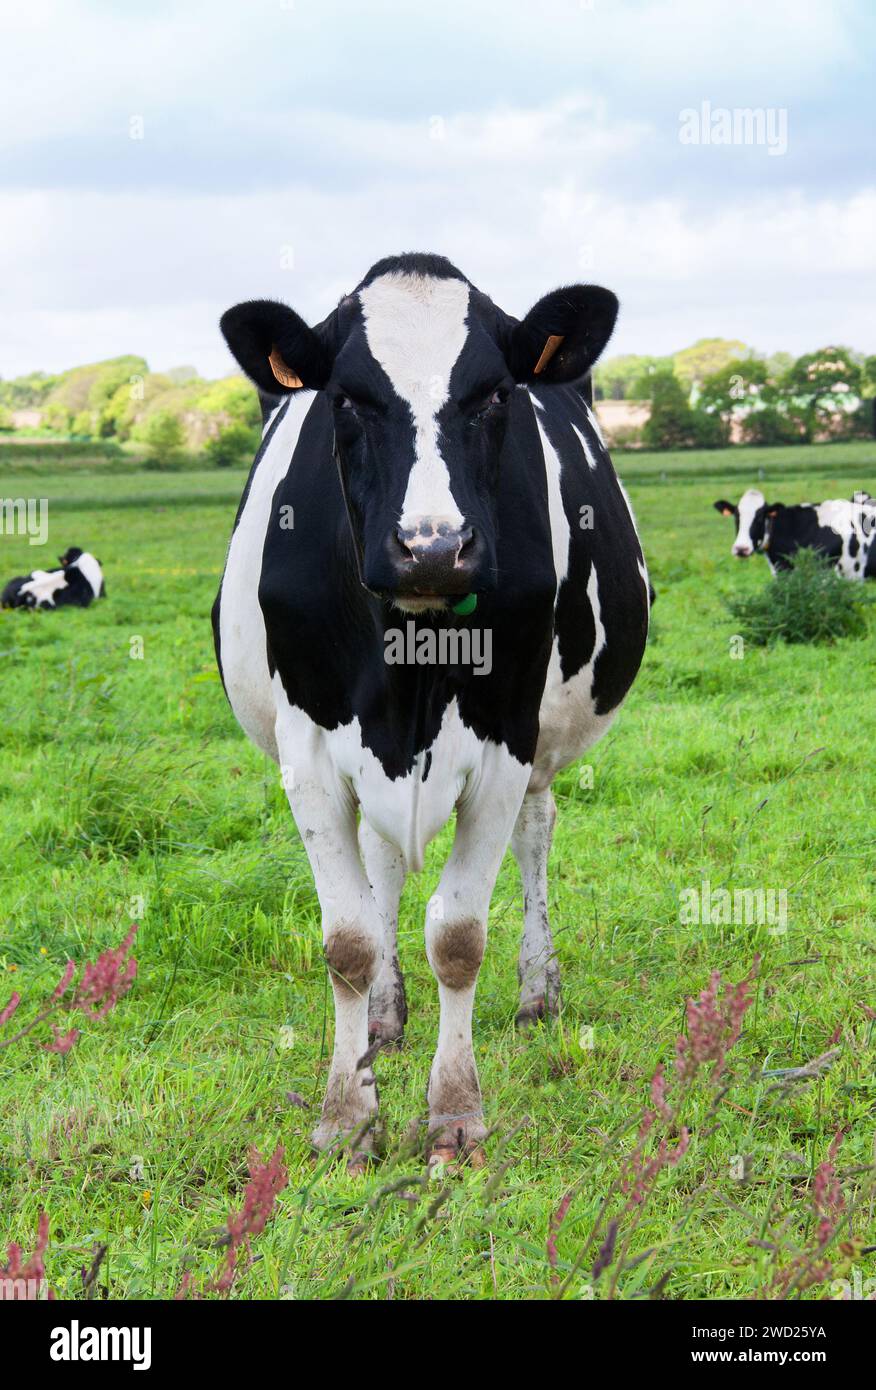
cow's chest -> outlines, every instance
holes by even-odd
[[[428,748],[415,754],[410,771],[392,777],[363,739],[361,723],[355,716],[349,723],[327,730],[316,723],[301,709],[288,702],[278,676],[274,679],[274,692],[279,712],[277,726],[283,777],[288,789],[304,779],[319,779],[330,794],[342,799],[350,795],[360,807],[362,815],[381,836],[400,849],[411,872],[422,868],[426,846],[447,822],[460,798],[476,797],[483,781],[506,780],[516,788],[526,775],[522,765],[503,747],[479,737],[463,723],[455,699],[445,708],[436,737]]]

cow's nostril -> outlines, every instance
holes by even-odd
[[[474,547],[475,543],[475,533],[471,527],[467,527],[464,531],[460,533],[458,549],[457,550],[457,563],[470,558],[470,553]]]
[[[398,549],[398,557],[407,562],[415,561],[416,557],[409,544],[410,537],[410,533],[405,534],[399,527],[395,533],[395,539]]]

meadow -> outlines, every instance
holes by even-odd
[[[876,1149],[873,749],[876,745],[876,612],[868,613],[868,636],[826,646],[740,650],[725,599],[769,584],[766,562],[731,560],[732,527],[711,505],[754,484],[784,503],[876,490],[876,443],[615,457],[633,501],[658,598],[644,667],[622,714],[605,739],[556,783],[559,820],[550,866],[552,917],[564,988],[561,1019],[522,1037],[515,1031],[516,955],[523,914],[517,869],[509,852],[496,887],[476,1007],[475,1044],[491,1135],[486,1167],[426,1179],[416,1142],[437,1023],[437,991],[424,954],[422,919],[452,833],[444,831],[402,900],[400,945],[411,1010],[404,1047],[376,1058],[388,1156],[364,1177],[309,1150],[330,1049],[331,1012],[314,887],[275,768],[244,739],[227,707],[213,661],[209,616],[244,475],[240,472],[0,472],[0,494],[50,498],[50,557],[73,543],[94,550],[105,568],[108,598],[87,611],[0,614],[0,839],[0,1010],[14,988],[30,1013],[54,987],[68,958],[92,960],[139,920],[135,987],[64,1056],[41,1049],[47,1030],[0,1050],[0,1253],[11,1239],[32,1250],[41,1210],[50,1214],[47,1278],[58,1297],[78,1297],[96,1243],[107,1247],[97,1279],[110,1298],[171,1298],[186,1272],[204,1289],[223,1260],[215,1235],[242,1200],[249,1147],[268,1155],[282,1143],[289,1180],[231,1293],[238,1298],[636,1298],[650,1291],[674,1299],[744,1298],[783,1289],[808,1297],[838,1296],[833,1281],[787,1283],[779,1274],[814,1235],[813,1179],[841,1128],[835,1166],[845,1206],[830,1247],[831,1275],[866,1286],[876,1275]],[[727,1094],[704,1078],[685,1098],[688,1152],[656,1174],[646,1202],[631,1208],[618,1186],[658,1064],[670,1075],[687,999],[704,990],[714,969],[735,986],[758,957],[753,1004],[728,1058]],[[787,925],[681,921],[680,895],[703,884],[786,892]],[[44,552],[10,535],[0,537],[3,578],[51,563]],[[606,1217],[616,1215],[616,1249],[600,1277],[591,1272]],[[786,1073],[829,1055],[800,1079]]]

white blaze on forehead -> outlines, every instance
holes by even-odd
[[[765,503],[765,498],[763,493],[756,489],[749,489],[741,497],[738,506],[738,527],[734,547],[741,545],[754,549],[754,544],[751,537],[750,530],[757,512]]]
[[[458,530],[465,520],[452,494],[448,468],[440,452],[437,413],[448,398],[450,375],[467,339],[468,283],[454,278],[435,278],[395,272],[381,276],[360,292],[367,342],[373,355],[388,376],[396,393],[410,405],[415,431],[415,456],[403,502],[400,526],[416,531],[424,519]],[[427,543],[432,531],[422,539]]]

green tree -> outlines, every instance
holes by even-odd
[[[663,370],[650,377],[651,414],[643,427],[643,439],[646,446],[655,449],[666,449],[688,447],[695,441],[695,423],[685,390],[672,371]]]
[[[693,345],[674,354],[672,364],[676,377],[689,391],[697,389],[706,378],[723,369],[729,362],[744,359],[753,354],[751,349],[739,340],[727,340],[720,338],[705,338],[699,340]]]
[[[723,367],[706,377],[702,382],[697,403],[704,411],[718,413],[728,424],[734,413],[752,405],[755,401],[769,398],[769,380],[767,364],[759,359],[732,359]]]
[[[814,426],[829,426],[831,417],[848,409],[854,397],[860,394],[862,383],[862,369],[848,348],[830,346],[802,356],[796,360],[779,381],[779,391],[788,408],[795,406],[800,408],[808,422],[810,435]]]
[[[596,366],[593,373],[594,395],[596,399],[608,399],[615,400],[648,398],[648,390],[641,396],[634,395],[641,383],[656,371],[671,369],[671,359],[644,355],[626,354],[607,359]]]
[[[261,409],[255,389],[247,379],[240,375],[234,375],[208,384],[198,397],[197,408],[208,416],[225,415],[231,421],[236,421],[252,427],[261,427]]]
[[[747,444],[769,446],[809,442],[809,431],[805,414],[798,408],[785,406],[781,409],[771,403],[761,408],[754,408],[745,416],[741,423],[742,437]]]
[[[90,438],[93,432],[93,415],[91,411],[86,408],[77,413],[73,420],[71,432],[75,435]]]
[[[157,467],[173,467],[180,460],[184,439],[184,433],[180,420],[169,410],[158,410],[147,419],[139,434],[146,446],[150,461]]]
[[[208,440],[204,448],[204,454],[206,461],[217,467],[228,467],[251,461],[259,443],[259,431],[248,427],[241,423],[237,422],[228,426],[217,435]]]
[[[861,394],[866,399],[876,397],[876,356],[867,356],[861,368]]]

